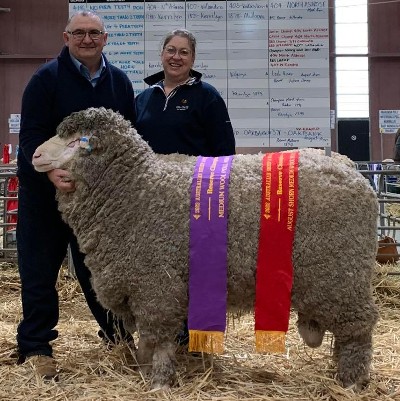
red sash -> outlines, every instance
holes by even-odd
[[[262,182],[262,193],[259,242],[256,279],[255,325],[256,335],[256,352],[285,352],[285,335],[288,329],[290,311],[292,282],[293,278],[292,251],[295,229],[297,210],[298,184],[298,151],[294,152],[268,153],[263,157]]]

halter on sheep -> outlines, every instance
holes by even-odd
[[[54,140],[47,141],[37,149],[32,161],[37,171],[48,171],[62,164],[71,171],[76,181],[76,191],[68,194],[58,193],[59,208],[66,222],[73,228],[92,274],[94,288],[101,303],[123,319],[128,330],[135,330],[135,322],[140,335],[137,357],[140,364],[152,366],[152,388],[166,387],[173,382],[175,373],[174,339],[182,321],[187,316],[189,238],[190,188],[196,158],[179,155],[162,156],[154,154],[150,148],[120,115],[110,110],[93,108],[70,115],[57,129],[57,143],[64,142],[64,149],[55,149]],[[292,258],[294,273],[291,301],[292,308],[298,312],[298,331],[310,347],[320,346],[326,329],[331,331],[335,337],[334,351],[339,379],[344,386],[361,386],[368,380],[372,351],[372,331],[379,315],[372,297],[371,281],[376,255],[376,230],[378,208],[375,194],[366,179],[336,158],[326,157],[316,150],[301,149],[299,159],[298,211]],[[228,225],[228,307],[230,312],[253,311],[261,193],[261,162],[263,155],[234,155],[230,178]],[[91,152],[81,149],[76,139],[93,132],[90,142]]]

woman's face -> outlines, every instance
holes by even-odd
[[[179,36],[174,36],[165,46],[161,54],[161,59],[165,76],[168,81],[173,81],[179,83],[185,81],[189,76],[189,72],[193,65],[195,59],[195,55],[191,48],[189,40],[187,38]]]

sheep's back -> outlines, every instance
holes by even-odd
[[[365,178],[358,172],[334,157],[327,157],[311,149],[300,150],[299,165],[298,207],[293,250],[294,278],[292,297],[292,305],[296,308],[317,309],[323,314],[330,311],[323,311],[320,305],[325,303],[327,308],[332,308],[329,299],[338,299],[338,308],[345,307],[347,302],[361,302],[370,296],[369,291],[372,269],[374,265],[376,246],[376,227],[378,207],[375,193]],[[229,249],[228,259],[229,265],[229,303],[233,309],[244,310],[252,310],[254,303],[255,275],[258,245],[261,199],[261,163],[263,154],[250,156],[237,155],[232,166],[230,182],[228,235]]]

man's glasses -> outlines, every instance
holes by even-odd
[[[100,38],[104,33],[103,31],[97,30],[89,30],[91,31],[79,30],[80,29],[72,31],[67,31],[67,33],[72,35],[74,39],[79,40],[83,40],[86,36],[86,34],[88,34],[91,40],[99,40]]]
[[[169,47],[165,47],[164,50],[169,56],[176,56],[174,55],[178,53],[178,55],[182,58],[187,58],[191,55],[191,51],[188,49],[183,48],[179,50],[172,46],[167,46]]]

